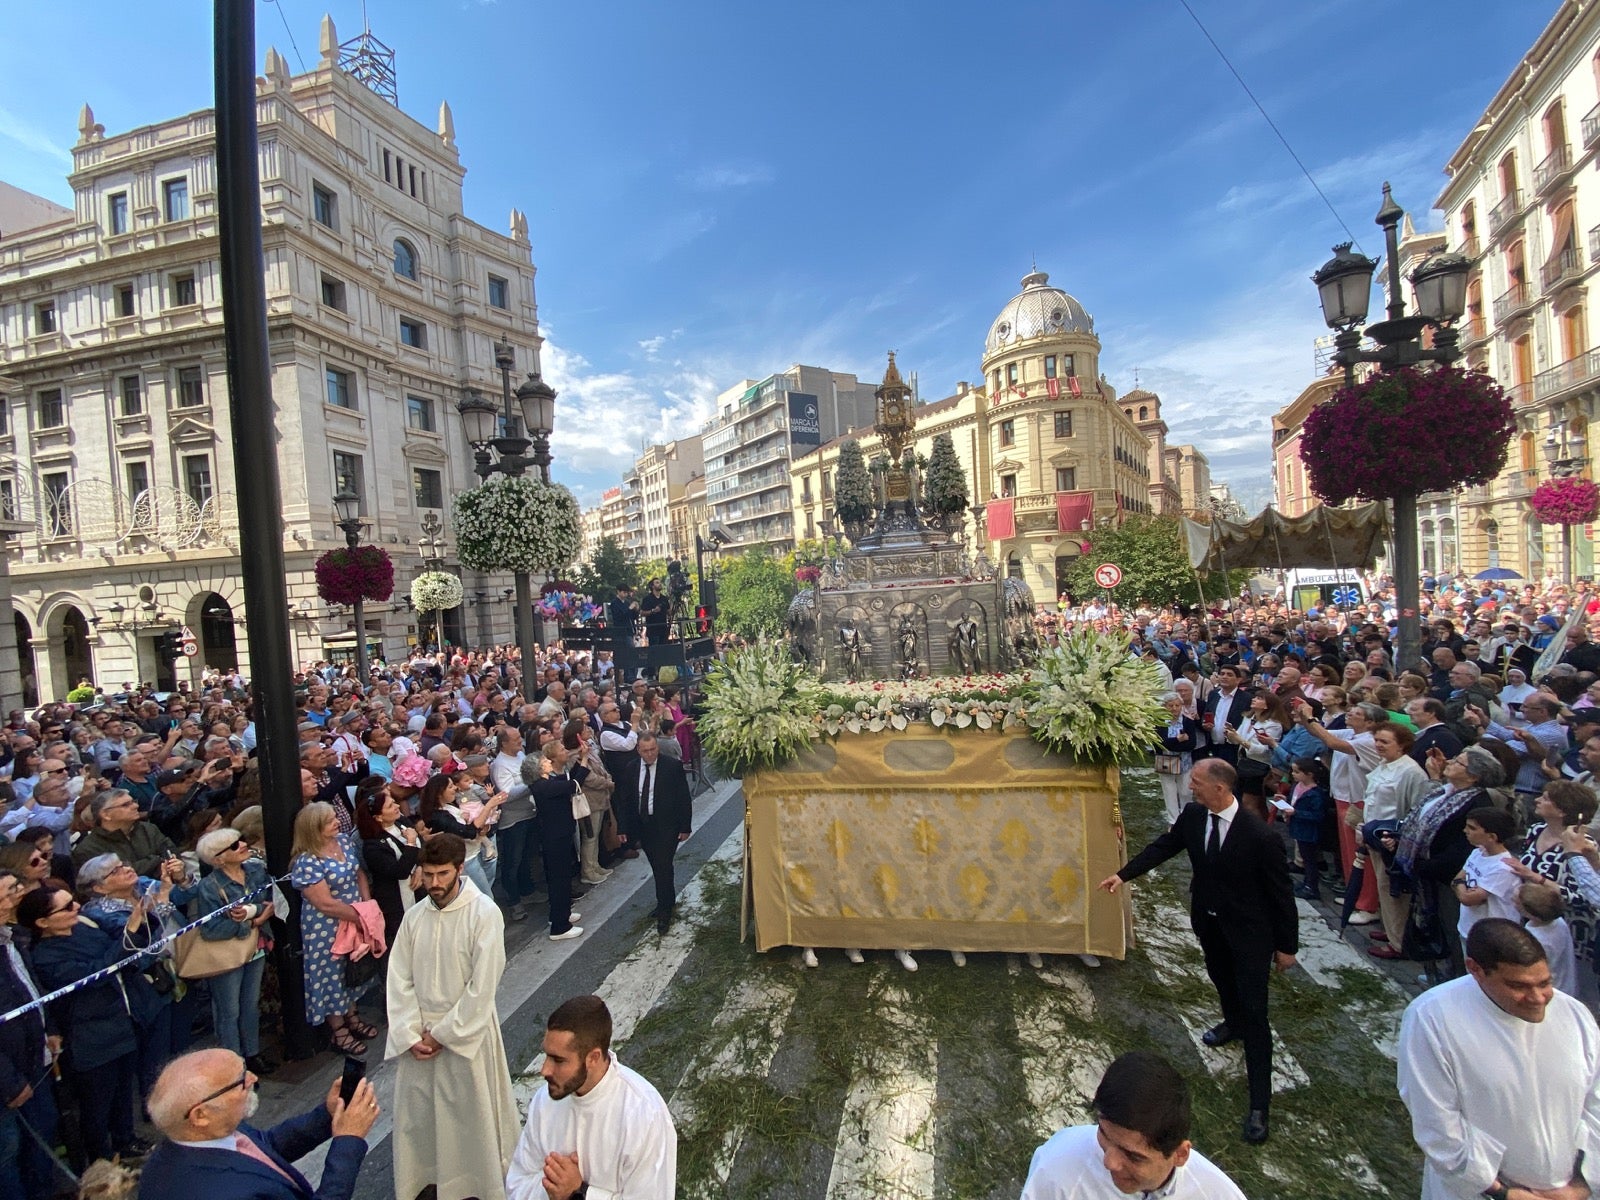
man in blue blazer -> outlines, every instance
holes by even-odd
[[[168,1064],[157,1081],[147,1101],[151,1119],[168,1138],[148,1157],[140,1177],[139,1200],[165,1200],[185,1196],[217,1200],[349,1200],[367,1150],[365,1138],[380,1113],[370,1082],[362,1078],[348,1106],[340,1098],[340,1081],[336,1079],[323,1105],[263,1132],[245,1123],[257,1107],[256,1079],[236,1053],[214,1048],[185,1055]],[[319,1187],[314,1189],[291,1164],[331,1138]]]

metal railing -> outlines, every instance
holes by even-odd
[[[1583,251],[1578,246],[1573,245],[1565,249],[1555,261],[1545,264],[1541,271],[1544,291],[1549,292],[1581,276],[1584,269]]]
[[[1458,252],[1469,258],[1477,258],[1481,251],[1481,243],[1475,232],[1463,236]]]
[[[1493,318],[1496,325],[1502,324],[1514,314],[1532,303],[1534,298],[1531,289],[1525,284],[1515,284],[1493,301]]]
[[[1523,206],[1523,195],[1520,189],[1513,189],[1494,207],[1489,211],[1487,219],[1491,237],[1519,214]]]
[[[1536,167],[1534,173],[1535,191],[1541,193],[1565,175],[1571,169],[1572,159],[1570,148],[1564,144],[1552,150]]]
[[[1564,392],[1600,377],[1600,349],[1589,351],[1536,375],[1533,381],[1533,398],[1539,401],[1548,400]]]
[[[1582,118],[1581,131],[1584,146],[1587,148],[1600,139],[1600,104],[1598,104]]]

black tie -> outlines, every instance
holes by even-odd
[[[1206,856],[1208,861],[1215,862],[1220,852],[1221,839],[1220,828],[1220,818],[1214,813],[1210,815],[1211,827],[1206,846]]]
[[[648,817],[653,815],[653,804],[652,783],[653,764],[646,764],[645,767],[641,798],[641,810],[644,816]]]

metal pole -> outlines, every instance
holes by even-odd
[[[1415,492],[1396,493],[1393,499],[1396,598],[1398,621],[1395,662],[1398,673],[1415,670],[1420,651],[1420,575],[1417,526],[1417,497]]]
[[[364,628],[364,600],[358,598],[353,604],[356,635],[356,663],[359,681],[365,686],[369,681],[369,671],[368,652]]]
[[[297,731],[290,680],[293,673],[287,612],[282,517],[263,274],[255,83],[254,0],[214,0],[214,72],[219,244],[230,410],[241,545],[249,548],[241,557],[268,865],[274,876],[287,873],[300,794]],[[286,1058],[308,1058],[312,1048],[304,1016],[298,908],[294,908],[277,956]]]

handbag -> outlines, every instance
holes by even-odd
[[[378,977],[380,971],[379,960],[376,955],[368,954],[359,959],[346,956],[343,960],[343,983],[346,989],[354,989],[363,987]]]
[[[191,980],[208,979],[223,975],[248,963],[259,947],[259,937],[254,930],[242,937],[209,940],[202,937],[199,928],[179,936],[175,944],[174,960],[179,978]]]
[[[1413,903],[1404,932],[1401,949],[1404,957],[1420,962],[1432,962],[1449,958],[1450,952],[1443,925],[1440,920],[1436,892],[1431,888],[1421,888]]]
[[[1181,755],[1158,752],[1154,756],[1154,764],[1156,772],[1160,774],[1175,775],[1181,774]]]
[[[586,795],[580,789],[573,793],[571,799],[572,815],[575,821],[581,821],[591,816],[592,811]]]

